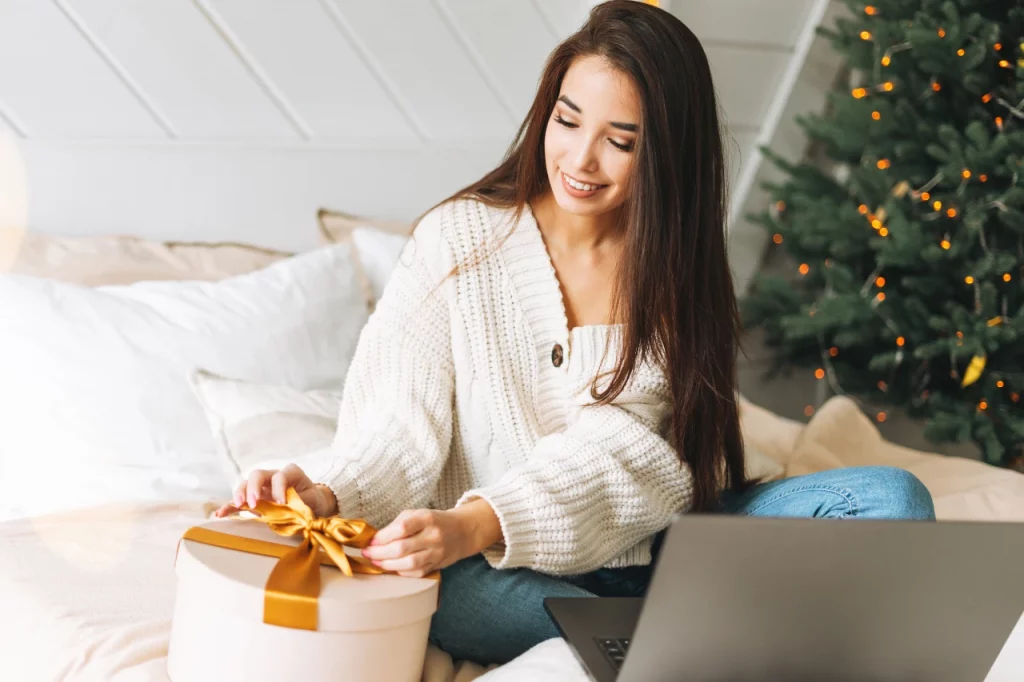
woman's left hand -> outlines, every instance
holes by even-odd
[[[391,524],[378,531],[362,554],[379,567],[406,577],[421,577],[478,553],[500,539],[500,526],[489,504],[482,500],[477,500],[462,507],[448,511],[424,509],[403,511]],[[498,539],[493,537],[497,528]]]

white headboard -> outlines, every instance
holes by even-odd
[[[529,107],[544,59],[557,42],[579,25],[592,2],[581,0],[0,0],[0,222],[61,234],[133,233],[157,239],[246,241],[279,248],[302,249],[315,244],[314,215],[319,206],[385,218],[410,218],[496,164]],[[808,22],[823,0],[674,0],[661,3],[688,23],[705,42],[736,145],[732,147],[732,177],[741,178],[742,163],[764,131]]]

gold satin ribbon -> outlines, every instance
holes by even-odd
[[[364,520],[349,520],[337,516],[328,518],[317,517],[293,489],[288,488],[284,505],[262,500],[258,502],[255,509],[260,515],[257,520],[265,523],[278,534],[287,536],[303,534],[303,543],[295,547],[223,533],[209,528],[194,527],[185,532],[182,538],[205,544],[255,554],[279,558],[266,583],[264,601],[264,623],[305,630],[318,630],[318,598],[321,587],[319,565],[335,565],[346,575],[392,573],[374,565],[363,557],[348,557],[343,549],[344,545],[361,549],[367,546],[377,530]]]

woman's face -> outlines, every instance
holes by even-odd
[[[563,210],[576,215],[597,216],[616,209],[626,200],[635,155],[634,149],[641,116],[639,97],[632,80],[601,57],[591,56],[577,59],[569,68],[562,82],[558,98],[546,128],[544,148],[547,174],[556,201]]]

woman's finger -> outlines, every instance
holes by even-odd
[[[275,472],[257,469],[251,472],[248,479],[247,500],[249,508],[254,508],[263,495],[264,488],[269,482],[270,477]]]
[[[429,550],[423,550],[398,558],[372,562],[383,569],[389,571],[402,573],[405,572],[418,572],[422,570],[423,574],[430,572],[432,552]]]
[[[363,556],[374,560],[389,560],[398,559],[421,551],[429,548],[421,533],[412,537],[396,540],[386,544],[367,547],[363,551]]]
[[[236,507],[240,507],[244,505],[246,501],[246,497],[248,482],[248,480],[242,480],[236,487],[233,499],[233,505]]]
[[[418,533],[424,529],[428,523],[430,510],[409,510],[403,512],[390,524],[376,533],[372,541],[372,545],[383,545]]]
[[[286,490],[292,483],[289,471],[283,469],[274,473],[271,479],[271,499],[278,504],[284,504],[286,501]]]

